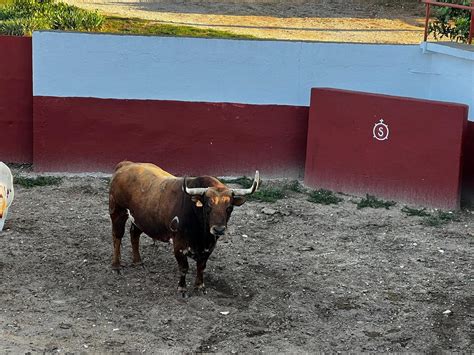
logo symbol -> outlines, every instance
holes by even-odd
[[[388,125],[384,123],[383,119],[380,119],[380,121],[374,125],[373,132],[373,137],[378,140],[380,141],[387,140],[389,135],[389,129]]]

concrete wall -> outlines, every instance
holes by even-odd
[[[427,94],[426,86],[420,79],[420,75],[430,63],[430,58],[422,55],[419,46],[341,44],[273,41],[259,41],[123,36],[44,32],[36,32],[34,36],[34,95],[43,96],[110,98],[127,99],[149,99],[260,104],[309,105],[310,89],[319,86],[424,98]]]
[[[260,163],[268,175],[301,177],[304,170],[306,138],[310,92],[312,87],[328,87],[415,98],[457,102],[471,106],[469,117],[473,121],[474,91],[474,52],[443,45],[426,44],[421,46],[348,44],[271,41],[253,41],[101,35],[72,33],[36,32],[33,39],[34,145],[34,163],[37,170],[90,171],[110,171],[118,159],[152,160],[174,172],[229,174],[251,173]],[[31,39],[0,37],[1,60],[0,75],[2,94],[0,98],[0,124],[3,132],[8,132],[1,159],[8,161],[32,161]],[[474,156],[469,140],[472,135],[471,121],[466,132],[467,142],[464,146],[464,187],[474,186],[474,174],[469,164]]]
[[[83,98],[66,98],[35,96],[34,101],[34,159],[35,169],[41,171],[99,171],[110,172],[119,161],[125,160],[153,162],[171,173],[183,175],[211,174],[216,175],[236,175],[253,174],[257,168],[265,172],[265,176],[292,177],[303,177],[308,113],[308,107],[276,105],[252,105],[152,100],[130,100]]]
[[[464,45],[428,43],[421,47],[425,49],[424,56],[431,58],[428,73],[429,91],[427,95],[429,99],[464,103],[470,106],[470,120],[474,122],[474,49]]]
[[[113,98],[122,99],[151,99],[208,102],[225,102],[255,104],[309,105],[310,88],[315,87],[328,87],[433,100],[448,101],[466,104],[472,108],[470,117],[474,121],[474,94],[473,90],[474,60],[424,50],[416,45],[385,45],[267,41],[255,41],[100,35],[70,33],[36,32],[34,38],[34,95],[41,96]]]
[[[371,194],[389,199],[454,210],[460,206],[462,151],[463,136],[467,125],[467,106],[423,100],[331,89],[313,89],[309,120],[305,172],[305,183],[309,186],[359,195]]]

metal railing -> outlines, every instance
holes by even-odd
[[[471,12],[470,28],[469,32],[468,41],[469,44],[472,44],[472,40],[474,32],[474,0],[472,1],[470,6],[450,3],[446,3],[432,0],[419,0],[426,5],[426,10],[425,24],[424,37],[424,41],[427,42],[428,32],[428,28],[429,20],[431,9],[431,5],[435,6],[455,8],[458,9],[467,10]]]

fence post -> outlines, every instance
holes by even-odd
[[[472,1],[471,2],[471,12],[470,27],[468,41],[469,44],[472,44],[472,39],[474,31],[474,0]]]
[[[428,34],[428,26],[430,14],[430,5],[429,3],[425,3],[426,7],[426,14],[425,23],[424,38],[424,42],[428,41],[427,40]],[[472,21],[471,24],[472,26]]]

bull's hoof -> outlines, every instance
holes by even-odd
[[[112,270],[118,274],[119,276],[121,273],[121,268],[122,268],[120,264],[112,264]]]
[[[187,291],[186,287],[178,287],[178,298],[184,299],[189,297],[189,295]]]
[[[144,263],[140,260],[138,261],[133,261],[132,264],[133,267],[141,267],[145,269],[145,267]]]
[[[201,285],[195,285],[195,287],[194,289],[196,294],[200,295],[204,295],[207,294],[207,289],[206,289],[204,284],[199,284]]]

